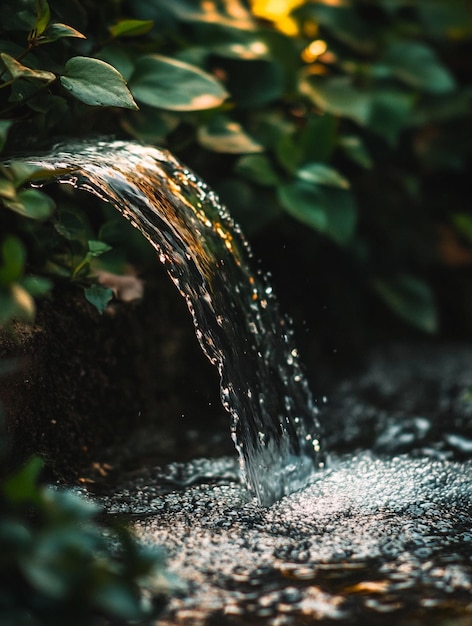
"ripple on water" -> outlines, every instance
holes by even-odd
[[[443,615],[453,616],[457,612],[472,621],[472,542],[471,521],[472,505],[471,463],[402,456],[384,460],[366,454],[340,457],[308,487],[265,509],[249,499],[230,460],[198,461],[179,469],[186,477],[185,484],[172,485],[162,479],[167,473],[162,471],[155,482],[135,489],[129,484],[103,500],[110,511],[146,514],[135,522],[136,530],[143,542],[166,545],[169,557],[169,566],[189,585],[185,597],[171,600],[167,618],[178,624],[219,623],[257,623],[258,618],[274,626],[289,624],[310,624],[319,619],[351,624],[398,623],[399,616],[413,624],[440,624]]]

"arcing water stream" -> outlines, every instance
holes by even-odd
[[[249,486],[261,504],[268,504],[304,486],[322,464],[316,408],[301,370],[290,327],[280,314],[270,286],[263,276],[252,271],[249,262],[251,254],[246,241],[214,193],[199,179],[166,151],[127,142],[101,142],[61,145],[41,158],[24,160],[49,170],[55,180],[88,191],[114,206],[149,239],[186,302],[194,320],[197,336],[204,352],[220,372],[222,402],[231,415],[231,432],[241,460],[241,468]]]

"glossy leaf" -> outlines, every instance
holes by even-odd
[[[43,33],[46,29],[51,17],[50,9],[47,0],[35,0],[36,10],[36,17],[35,22],[31,36],[32,39],[35,39]]]
[[[222,104],[228,95],[220,83],[212,76],[192,65],[167,57],[151,53],[138,59],[135,70],[130,80],[130,89],[136,100],[153,107],[177,111],[195,111],[214,108]]]
[[[239,123],[224,116],[218,116],[205,125],[200,126],[197,131],[197,135],[200,145],[210,150],[217,152],[237,154],[260,152],[263,148],[258,142],[247,134]]]
[[[16,187],[11,181],[4,178],[0,178],[0,197],[9,200],[13,200],[16,195]]]
[[[105,243],[105,242],[93,240],[88,240],[88,255],[91,257],[98,257],[107,252],[111,250],[111,246]]]
[[[329,237],[339,244],[345,244],[353,237],[356,221],[356,208],[352,194],[348,191],[333,187],[312,184],[298,180],[279,186],[278,197],[281,204],[288,213],[298,220],[306,224],[315,230]]]
[[[354,85],[352,79],[344,76],[326,79],[312,76],[305,74],[302,78],[300,85],[301,92],[305,95],[321,109],[334,115],[348,118],[353,120],[362,125],[367,125],[370,117],[372,104],[372,97],[367,91],[362,91]]]
[[[65,24],[59,23],[53,23],[48,26],[44,32],[38,40],[38,44],[44,44],[53,42],[63,38],[73,38],[86,39],[86,36],[74,28]]]
[[[438,331],[438,318],[433,294],[430,287],[423,281],[412,276],[408,275],[400,275],[388,279],[380,280],[376,280],[373,284],[373,288],[382,299],[389,307],[395,313],[410,324],[425,332],[432,333]]]
[[[97,57],[106,62],[118,70],[126,81],[128,81],[133,73],[135,65],[133,60],[127,49],[113,44],[103,48],[98,52]]]
[[[29,80],[36,80],[42,82],[50,82],[54,81],[56,77],[54,73],[48,71],[32,69],[26,66],[25,66],[9,55],[5,53],[1,53],[0,56],[5,67],[13,79],[22,78]]]
[[[311,183],[343,189],[348,189],[350,185],[349,181],[333,168],[322,163],[310,163],[297,170],[296,175],[298,179]]]
[[[263,186],[275,186],[279,181],[279,177],[275,171],[269,159],[266,155],[247,155],[238,160],[235,168],[236,172],[245,178]]]
[[[133,109],[138,109],[134,101],[123,77],[116,69],[107,63],[98,59],[77,56],[70,59],[66,64],[64,74],[60,77],[60,81],[64,88],[79,100],[91,106],[112,106]]]
[[[147,33],[154,27],[154,20],[143,20],[129,19],[127,20],[122,20],[109,28],[110,33],[114,38],[121,37],[132,37],[142,35]]]
[[[84,292],[86,298],[97,310],[102,315],[108,304],[113,297],[113,293],[112,289],[95,284],[93,284],[85,289]]]
[[[388,48],[382,61],[390,66],[394,75],[400,80],[411,86],[430,93],[444,93],[452,91],[455,87],[455,81],[451,73],[441,62],[433,49],[424,43],[412,41],[394,41]]]
[[[25,217],[37,220],[45,220],[52,216],[55,209],[55,204],[51,197],[38,190],[32,189],[26,189],[18,192],[14,200],[9,201],[5,200],[4,203],[7,207]]]

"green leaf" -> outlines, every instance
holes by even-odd
[[[24,503],[22,502],[37,503],[40,499],[40,495],[37,484],[39,474],[43,467],[43,461],[38,457],[32,457],[22,469],[5,481],[3,488],[4,495],[13,503]]]
[[[13,200],[16,195],[16,188],[14,184],[9,180],[0,177],[0,198],[4,198],[8,200]]]
[[[51,291],[53,287],[52,281],[48,279],[43,277],[33,276],[27,276],[22,279],[21,284],[31,296],[36,297],[45,295]]]
[[[75,207],[71,208],[65,207],[61,207],[59,212],[57,222],[53,225],[58,233],[70,241],[80,241],[85,242],[89,237],[91,233],[91,228],[87,218],[84,213]]]
[[[339,144],[346,156],[358,165],[367,169],[372,169],[374,165],[373,161],[370,155],[361,139],[354,135],[347,135],[339,138]]]
[[[8,71],[13,79],[23,78],[27,80],[37,80],[41,82],[53,82],[56,78],[55,74],[49,71],[32,69],[23,65],[11,56],[5,53],[1,53],[0,56],[5,67]]]
[[[314,116],[309,117],[306,124],[299,133],[299,137],[298,141],[301,151],[301,158],[302,162],[325,161],[329,161],[336,145],[337,131],[337,120],[333,115],[327,114]]]
[[[40,191],[33,189],[26,189],[18,192],[14,200],[4,200],[4,205],[22,216],[38,220],[45,220],[52,216],[55,209],[55,204],[51,197]]]
[[[113,293],[112,289],[95,284],[85,288],[84,293],[86,298],[97,310],[102,315],[108,304],[113,297]]]
[[[351,7],[349,2],[335,2],[332,7],[329,2],[307,2],[294,12],[294,16],[302,20],[309,20],[329,30],[333,36],[343,43],[357,51],[365,53],[371,52],[374,49],[375,43],[373,36],[373,30],[368,21],[361,18],[355,6],[355,2]]]
[[[113,106],[132,109],[138,108],[134,101],[123,77],[114,67],[103,61],[93,58],[76,56],[69,59],[64,68],[64,74],[60,78],[61,84],[75,97],[86,104],[93,106]]]
[[[210,150],[217,152],[236,154],[260,152],[264,148],[246,133],[240,124],[223,115],[218,115],[207,124],[199,126],[197,132],[197,137],[200,145]]]
[[[281,65],[272,60],[262,59],[249,60],[238,58],[215,57],[218,67],[226,76],[225,86],[238,108],[252,108],[261,107],[275,101],[283,95],[285,84],[285,79]]]
[[[452,215],[452,222],[455,228],[460,234],[463,237],[472,245],[472,215],[465,213],[456,213]]]
[[[353,196],[349,191],[336,187],[313,184],[300,180],[280,185],[277,190],[278,198],[281,204],[288,213],[298,220],[332,239],[339,244],[343,245],[350,241],[354,234],[356,222],[356,208]]]
[[[411,86],[430,93],[444,93],[452,91],[455,87],[455,80],[449,71],[441,62],[432,48],[423,43],[411,41],[395,41],[390,44],[383,59],[384,63],[391,67],[393,74],[400,80]]]
[[[353,120],[362,125],[366,126],[370,118],[372,103],[372,96],[368,92],[362,91],[353,85],[351,78],[343,76],[326,79],[318,78],[305,74],[302,78],[300,85],[300,91],[322,110],[337,116],[345,117]]]
[[[51,23],[46,29],[37,42],[40,45],[53,42],[63,38],[75,38],[86,39],[86,36],[74,28],[65,24],[59,23]]]
[[[21,241],[16,236],[9,236],[4,241],[1,247],[1,255],[3,263],[0,267],[0,283],[6,286],[16,281],[22,276],[26,257],[26,251]]]
[[[11,120],[0,120],[0,152],[2,151],[5,145],[7,138],[8,132],[13,123]]]
[[[247,179],[264,186],[274,186],[279,182],[279,178],[267,156],[257,154],[259,155],[248,155],[239,159],[235,167],[235,171]]]
[[[111,246],[101,241],[89,240],[88,243],[88,251],[89,249],[88,255],[93,258],[98,257],[107,252],[113,248]]]
[[[350,182],[336,170],[322,163],[309,163],[296,171],[296,175],[298,179],[311,183],[344,189],[350,189]]]
[[[295,133],[286,130],[285,133],[282,128],[275,143],[275,154],[278,162],[288,173],[293,174],[303,159],[303,147],[297,140]]]
[[[130,19],[126,20],[122,20],[108,29],[114,38],[121,37],[132,37],[142,35],[148,33],[154,27],[154,20],[145,20]]]
[[[210,75],[196,67],[171,58],[155,54],[139,57],[134,72],[130,80],[130,89],[136,100],[153,107],[177,111],[194,111],[214,108],[222,104],[228,95],[220,83]]]
[[[385,139],[390,145],[395,146],[400,132],[404,129],[410,118],[414,103],[414,95],[391,90],[383,90],[372,93],[372,105],[368,125],[370,129]]]
[[[51,15],[49,6],[47,0],[35,0],[36,8],[36,17],[32,32],[30,35],[30,39],[35,39],[41,35],[45,31],[50,20]]]
[[[103,48],[98,52],[97,57],[111,65],[119,71],[126,81],[128,81],[133,73],[135,65],[133,60],[127,50],[117,45],[110,45]]]
[[[401,275],[386,279],[379,279],[373,282],[373,288],[390,309],[407,322],[425,332],[434,333],[438,331],[438,318],[433,294],[429,286],[423,281],[409,275]]]

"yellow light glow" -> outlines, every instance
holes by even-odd
[[[274,22],[277,29],[288,35],[295,35],[299,33],[298,25],[294,19],[289,16],[292,10],[303,4],[304,0],[252,0],[252,11],[255,16],[261,18]]]
[[[328,46],[326,42],[322,40],[318,39],[311,42],[303,51],[301,56],[304,61],[308,63],[311,63],[317,60],[318,57],[326,52]]]

